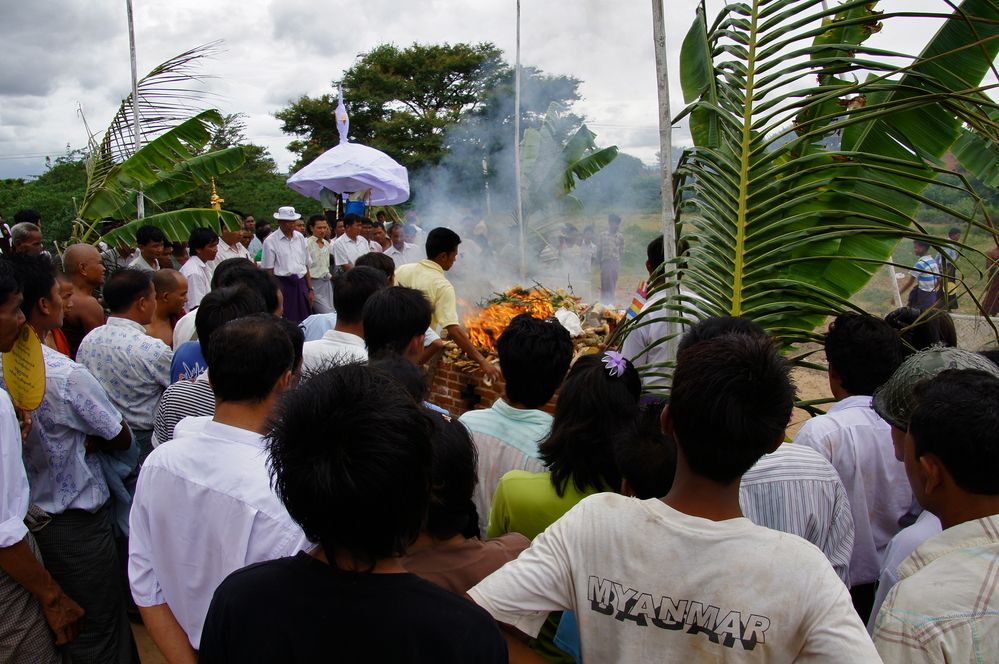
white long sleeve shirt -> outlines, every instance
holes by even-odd
[[[130,535],[128,573],[132,594],[138,607],[167,603],[193,646],[197,650],[205,617],[215,589],[228,574],[250,564],[291,555],[312,548],[298,524],[293,521],[271,487],[263,438],[257,433],[211,421],[200,432],[179,437],[153,451],[142,466],[130,516]]]

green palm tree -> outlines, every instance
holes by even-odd
[[[74,226],[73,242],[134,243],[135,233],[141,225],[153,225],[162,229],[170,240],[186,240],[192,228],[200,226],[236,228],[241,220],[233,213],[207,208],[168,209],[171,201],[209,183],[211,179],[238,169],[244,162],[243,149],[237,146],[210,152],[202,151],[225,120],[217,110],[198,110],[199,93],[187,86],[197,78],[192,65],[215,50],[215,43],[187,51],[159,65],[138,82],[136,99],[130,94],[122,103],[108,128],[99,140],[92,134],[86,160],[87,186]],[[140,191],[154,214],[136,220],[136,199]],[[136,151],[132,123],[134,105],[140,115],[141,147]],[[100,232],[102,220],[133,220],[102,236]]]
[[[967,133],[996,147],[995,103],[986,94],[994,85],[981,85],[999,51],[999,6],[994,0],[966,0],[956,7],[941,1],[944,12],[877,13],[869,0],[850,0],[825,8],[822,0],[749,0],[726,5],[710,25],[702,2],[682,47],[680,69],[686,107],[674,121],[687,116],[695,146],[685,150],[676,169],[674,206],[679,224],[677,260],[665,266],[657,287],[671,292],[655,311],[649,310],[622,328],[621,335],[662,315],[678,323],[686,318],[729,315],[748,317],[762,325],[803,365],[808,354],[792,352],[799,343],[822,339],[816,329],[828,316],[859,307],[850,300],[890,258],[902,238],[923,238],[936,247],[946,242],[929,235],[916,216],[920,204],[936,207],[969,225],[993,232],[988,214],[967,182],[953,177],[940,160]],[[919,55],[891,52],[865,44],[878,31],[906,28],[903,20],[945,20]],[[950,209],[921,195],[940,176],[949,176],[945,183],[977,202],[971,213]],[[976,251],[962,244],[954,247],[967,256]],[[669,372],[672,362],[645,371]]]

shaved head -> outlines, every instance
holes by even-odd
[[[72,275],[79,272],[81,265],[85,265],[95,260],[99,261],[101,260],[99,251],[92,245],[80,243],[72,245],[67,248],[63,255],[63,262],[64,270],[67,275]]]
[[[153,273],[152,280],[157,295],[164,293],[172,292],[177,289],[180,283],[180,273],[176,270],[167,268],[163,268]]]

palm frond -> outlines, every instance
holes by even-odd
[[[941,0],[941,12],[878,13],[869,0],[847,0],[827,8],[822,0],[750,0],[726,5],[710,26],[702,3],[681,51],[681,81],[687,106],[678,117],[688,117],[695,145],[685,151],[676,170],[675,207],[680,225],[677,262],[668,268],[663,287],[675,292],[679,283],[692,296],[683,301],[678,295],[660,300],[668,311],[693,310],[697,316],[732,315],[754,319],[786,346],[821,339],[814,330],[826,317],[854,307],[850,300],[889,259],[901,238],[931,238],[916,218],[920,204],[930,204],[972,226],[992,232],[986,209],[966,181],[949,184],[974,203],[971,213],[933,202],[920,193],[948,172],[941,159],[968,130],[996,146],[995,105],[987,95],[994,83],[982,84],[999,52],[999,4],[994,0],[966,0],[957,5]],[[908,29],[902,18],[935,19],[947,18],[920,54],[904,53],[869,47],[864,44],[874,32]],[[934,246],[951,245],[933,237]]]
[[[201,103],[207,95],[195,85],[204,78],[198,72],[198,61],[219,52],[222,42],[216,41],[190,49],[160,64],[138,81],[136,98],[130,93],[122,102],[103,136],[90,136],[89,142],[87,195],[105,181],[107,173],[114,165],[123,162],[135,152],[135,139],[133,121],[133,108],[138,110],[140,125],[140,144],[145,145],[180,122],[184,121],[202,110]]]

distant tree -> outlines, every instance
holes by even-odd
[[[513,72],[493,43],[476,44],[413,45],[404,49],[386,43],[365,54],[332,86],[343,89],[350,116],[350,139],[384,151],[412,170],[437,164],[452,149],[471,144],[479,162],[490,150],[489,136],[495,135],[496,126],[512,122]],[[287,148],[301,157],[291,170],[296,170],[339,142],[333,114],[337,96],[329,94],[318,97],[303,96],[275,114],[285,132],[298,137]],[[578,80],[571,77],[545,75],[535,68],[524,68],[522,85],[525,128],[537,124],[551,102],[570,103],[578,99]],[[493,123],[488,133],[480,131],[485,122]],[[469,132],[455,132],[454,128],[468,125]]]

